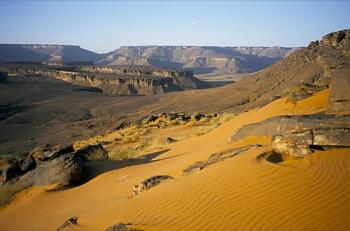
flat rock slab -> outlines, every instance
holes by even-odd
[[[231,141],[234,142],[249,136],[272,136],[273,140],[272,144],[276,152],[296,156],[304,156],[313,152],[313,149],[324,149],[344,147],[350,147],[350,115],[341,116],[327,115],[302,115],[300,116],[279,116],[268,119],[262,122],[244,126],[231,136]]]

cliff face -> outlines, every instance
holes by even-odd
[[[193,77],[191,72],[179,72],[168,70],[151,69],[147,70],[139,69],[114,67],[116,68],[106,67],[82,67],[70,68],[70,70],[58,69],[52,69],[49,67],[43,65],[35,66],[29,66],[9,65],[0,66],[0,70],[15,74],[27,76],[43,76],[62,80],[72,84],[87,87],[94,87],[100,89],[103,93],[113,95],[146,95],[157,94],[188,89],[201,88],[205,87],[205,84],[199,80]]]
[[[91,62],[100,65],[124,65],[151,66],[159,68],[184,69],[192,71],[196,74],[207,73],[219,74],[224,73],[241,73],[254,72],[263,69],[295,51],[298,48],[272,47],[219,47],[185,46],[130,46],[122,47],[106,54],[99,54],[83,49],[78,46],[64,45],[26,44],[0,44],[0,62],[41,62],[49,64],[58,65],[69,62]]]
[[[106,58],[97,62],[109,65],[152,65],[158,67],[180,68],[184,68],[192,70],[197,74],[204,73],[237,73],[254,72],[263,69],[293,52],[297,48],[271,47],[209,47],[187,46],[132,46],[128,47],[123,47],[107,54]]]

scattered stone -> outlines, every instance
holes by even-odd
[[[166,137],[165,139],[165,143],[168,145],[177,141],[179,141],[170,137]]]
[[[140,124],[147,124],[151,122],[156,121],[159,117],[155,115],[151,115],[153,114],[149,115],[145,117],[143,119],[142,118],[140,122],[142,123]]]
[[[83,161],[105,160],[109,159],[108,158],[108,151],[101,145],[103,144],[98,144],[96,145],[90,145],[86,146],[81,149],[80,149],[75,153],[78,155],[82,158]]]
[[[207,161],[202,161],[196,162],[185,169],[183,171],[183,175],[186,176],[202,170],[207,167],[214,164],[237,155],[252,148],[256,148],[261,146],[259,145],[249,145],[244,147],[232,149],[218,153],[213,154],[209,157]]]
[[[174,178],[168,175],[156,175],[158,176],[153,176],[145,180],[138,184],[133,187],[133,194],[134,196],[139,195],[142,191],[147,190],[157,185],[163,181],[165,180],[172,179]]]
[[[206,117],[207,116],[201,113],[195,113],[194,116],[193,116],[196,121],[202,120],[201,119]]]
[[[19,163],[20,171],[21,169],[22,173],[25,173],[33,169],[34,167],[35,169],[36,164],[35,160],[32,156],[28,156],[26,157],[22,160]]]
[[[62,224],[58,227],[56,231],[64,231],[67,227],[74,226],[78,224],[78,217],[76,216],[74,216],[68,219]]]

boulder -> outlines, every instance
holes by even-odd
[[[80,156],[71,153],[67,154],[63,154],[56,158],[45,162],[37,166],[31,173],[30,178],[31,176],[35,185],[41,185],[58,184],[64,186],[70,185],[78,182],[81,178],[83,171],[83,162]]]
[[[37,163],[45,162],[46,161],[51,160],[63,154],[72,153],[74,152],[73,144],[65,147],[61,147],[60,145],[51,145],[49,144],[41,148],[42,147],[36,148],[30,152],[30,155],[33,156],[33,157]]]
[[[30,156],[27,156],[20,159],[15,159],[9,162],[9,164],[3,169],[2,169],[0,182],[2,184],[6,182],[10,181],[15,178],[23,175],[33,169],[36,165],[34,158]]]

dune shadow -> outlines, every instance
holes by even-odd
[[[171,149],[166,149],[157,152],[151,153],[138,157],[134,159],[122,160],[107,160],[93,161],[84,163],[84,170],[83,177],[79,183],[78,185],[79,185],[83,184],[100,175],[106,172],[110,171],[127,167],[133,166],[155,162],[176,157],[177,156],[154,160],[154,159],[160,155],[170,150]]]

